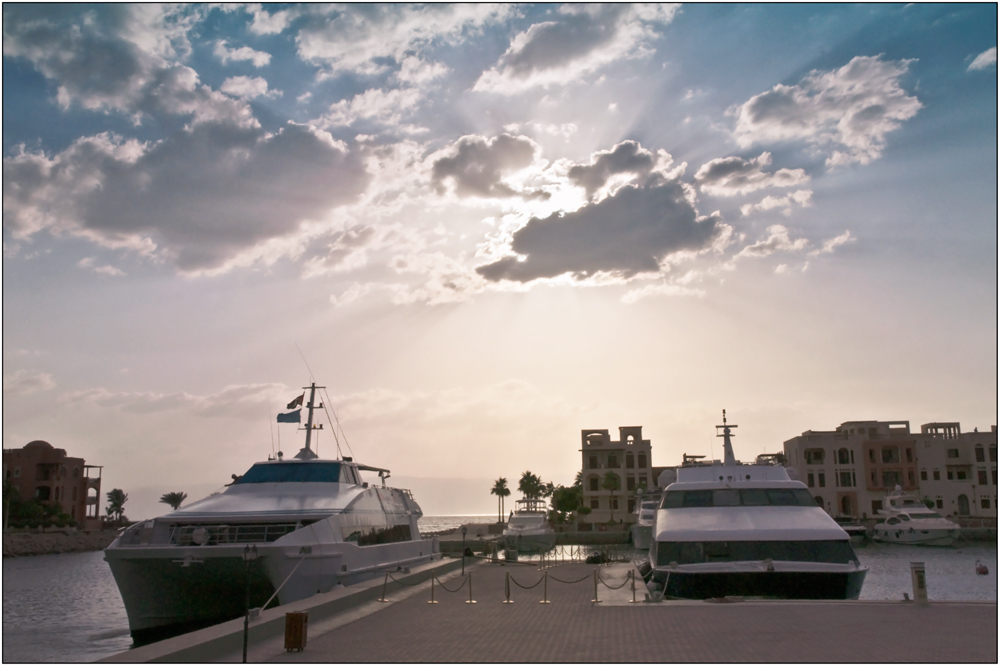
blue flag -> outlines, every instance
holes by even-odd
[[[300,423],[301,410],[295,410],[295,411],[283,414],[278,413],[277,418],[277,423]]]

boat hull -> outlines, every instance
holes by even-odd
[[[190,547],[117,547],[113,545],[104,552],[125,605],[133,641],[144,644],[244,616],[248,566],[242,557],[246,545]],[[419,540],[361,547],[348,543],[290,547],[279,544],[256,544],[259,556],[250,565],[250,608],[261,608],[274,596],[269,608],[330,591],[338,584],[347,586],[375,578],[385,571],[426,563],[440,557],[431,541]]]
[[[743,571],[711,572],[669,572],[657,571],[652,575],[664,593],[665,597],[688,599],[705,599],[727,597],[759,597],[779,599],[844,599],[858,599],[868,569],[861,569],[856,571],[840,572],[809,572],[795,571],[777,572]]]
[[[652,525],[648,525],[634,524],[632,527],[632,534],[633,546],[637,549],[645,551],[649,549],[652,542]]]
[[[881,543],[894,543],[908,545],[939,546],[946,547],[954,544],[958,535],[958,530],[948,530],[892,529],[886,529],[877,525],[872,534],[872,540]]]
[[[552,533],[533,533],[505,534],[504,539],[505,547],[510,550],[514,550],[518,552],[527,554],[545,552],[552,549],[556,544],[556,535],[553,531]]]

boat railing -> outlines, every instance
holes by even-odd
[[[266,523],[262,524],[221,524],[211,525],[205,524],[183,525],[176,525],[171,527],[169,538],[169,543],[181,546],[234,544],[245,543],[261,543],[272,542],[302,527],[302,523]],[[205,532],[198,533],[199,529]]]

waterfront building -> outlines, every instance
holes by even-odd
[[[83,458],[70,457],[64,449],[56,448],[43,440],[35,440],[19,449],[3,449],[3,475],[5,480],[17,489],[22,498],[35,500],[44,505],[57,505],[84,529],[100,529],[102,525],[100,513],[101,466],[87,465]]]
[[[836,518],[867,518],[875,516],[882,507],[885,496],[898,485],[907,493],[932,502],[942,515],[962,517],[997,518],[997,430],[995,424],[989,432],[962,433],[958,422],[923,424],[919,433],[911,432],[909,421],[848,421],[831,431],[807,431],[783,443],[788,466],[795,468],[819,505]]]
[[[582,522],[605,523],[611,520],[632,523],[636,521],[635,510],[636,492],[638,488],[654,488],[655,482],[652,473],[650,441],[642,439],[642,426],[619,427],[619,439],[611,442],[609,429],[586,429],[581,431],[582,457],[583,505],[591,509],[591,513],[580,516]],[[604,481],[609,472],[617,478],[617,490],[608,490]]]

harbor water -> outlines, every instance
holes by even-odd
[[[101,552],[93,552],[3,559],[3,608],[2,658],[5,663],[89,662],[129,649],[132,645],[126,614],[113,578]],[[938,548],[875,544],[862,545],[856,548],[860,561],[870,569],[861,594],[861,600],[902,600],[904,593],[912,595],[910,562],[925,562],[928,596],[933,601],[997,601],[997,543],[970,543],[963,541],[956,547]],[[421,531],[437,532],[458,527],[463,523],[490,522],[491,518],[480,516],[428,516],[421,519]],[[989,575],[976,575],[975,568],[977,559],[988,566]]]

